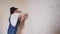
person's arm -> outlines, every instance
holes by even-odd
[[[22,13],[21,12],[19,16],[20,24],[20,29],[22,30],[24,27],[24,23],[26,19],[28,16],[27,14]]]
[[[25,18],[24,19],[20,21],[20,29],[22,30],[24,28]]]

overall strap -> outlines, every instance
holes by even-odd
[[[11,14],[9,17],[9,23],[11,23],[10,18],[11,18]]]

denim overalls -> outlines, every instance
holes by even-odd
[[[10,14],[9,21],[9,26],[7,34],[16,34],[17,28],[20,23],[19,22],[19,18],[16,25],[17,26],[12,26],[11,21],[10,20],[11,16]]]

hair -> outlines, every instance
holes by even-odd
[[[19,8],[12,7],[10,9],[10,14],[12,14]]]

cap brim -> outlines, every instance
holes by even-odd
[[[19,8],[14,8],[17,9]]]

